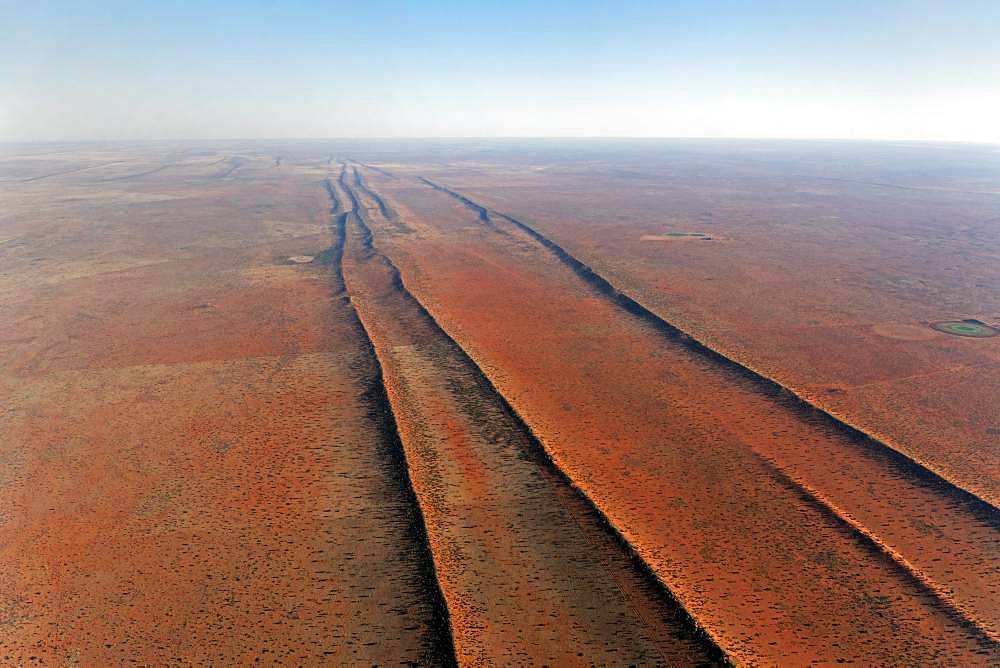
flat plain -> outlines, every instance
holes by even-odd
[[[793,664],[822,663],[993,665],[1000,661],[1000,342],[1000,204],[1000,150],[981,146],[821,142],[603,141],[413,141],[4,146],[0,158],[0,434],[0,658],[5,662],[210,662],[508,664]]]

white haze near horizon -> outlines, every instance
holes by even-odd
[[[194,3],[1,3],[0,21],[8,30],[0,45],[0,142],[26,140],[347,137],[713,137],[901,139],[1000,143],[1000,3],[885,2],[874,10],[866,3],[674,3],[554,3],[543,10],[531,3],[382,3],[238,2],[228,0],[204,8]]]

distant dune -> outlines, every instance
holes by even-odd
[[[207,142],[203,145],[36,146],[0,156],[0,396],[0,527],[0,656],[4,663],[161,663],[675,665],[819,663],[993,665],[1000,659],[1000,290],[1000,155],[980,147],[827,142],[481,141]]]

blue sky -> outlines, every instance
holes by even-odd
[[[123,2],[0,2],[0,139],[437,136],[664,136],[901,138],[1000,142],[1000,1],[799,2],[370,2]]]

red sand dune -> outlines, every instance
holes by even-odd
[[[664,598],[658,587],[638,568],[591,509],[546,463],[540,448],[472,363],[395,280],[394,267],[364,243],[365,219],[380,216],[374,205],[352,218],[345,272],[349,289],[378,352],[414,484],[425,517],[436,569],[448,605],[458,661],[464,665],[525,662],[563,665],[583,662],[697,664],[713,661],[713,648],[696,636],[679,607]]]
[[[292,144],[234,143],[219,146],[48,148],[0,157],[0,533],[0,661],[99,664],[122,662],[320,663],[781,664],[824,663],[990,665],[1000,663],[1000,539],[996,404],[1000,338],[964,339],[931,329],[931,322],[969,317],[1000,322],[996,289],[1000,177],[975,147],[776,146],[692,144]]]
[[[17,267],[3,288],[21,298],[0,305],[5,344],[0,355],[3,444],[0,467],[0,661],[17,664],[37,658],[48,663],[281,662],[285,663],[427,661],[440,655],[442,642],[428,557],[413,525],[420,522],[364,395],[376,370],[344,303],[334,298],[328,267],[282,265],[281,256],[317,253],[330,244],[322,193],[309,178],[265,179],[243,186],[192,188],[162,181],[106,199],[80,219],[23,233],[25,242],[7,253],[8,267]],[[109,259],[110,270],[72,271],[91,251]],[[41,211],[69,206],[57,192],[51,205],[20,192],[18,202],[39,202]],[[295,235],[274,232],[283,217]],[[105,249],[88,246],[95,236],[109,240]],[[134,230],[140,220],[151,226],[148,235]],[[264,216],[255,210],[255,200],[270,207]]]
[[[991,634],[997,627],[995,602],[997,530],[991,524],[865,454],[835,432],[801,418],[712,363],[671,342],[592,291],[535,242],[495,217],[485,225],[476,213],[408,180],[371,176],[415,233],[379,236],[411,286],[450,333],[490,375],[572,479],[593,498],[726,651],[739,660],[828,659],[831,646],[844,658],[881,662],[894,658],[970,660],[979,651],[996,651],[991,640],[972,641],[956,609]],[[918,560],[920,567],[906,568],[869,542],[867,535],[890,546],[901,561]],[[943,525],[959,543],[928,536]],[[906,496],[884,493],[895,484]],[[843,487],[853,477],[856,490]],[[775,440],[799,446],[782,448]]]

